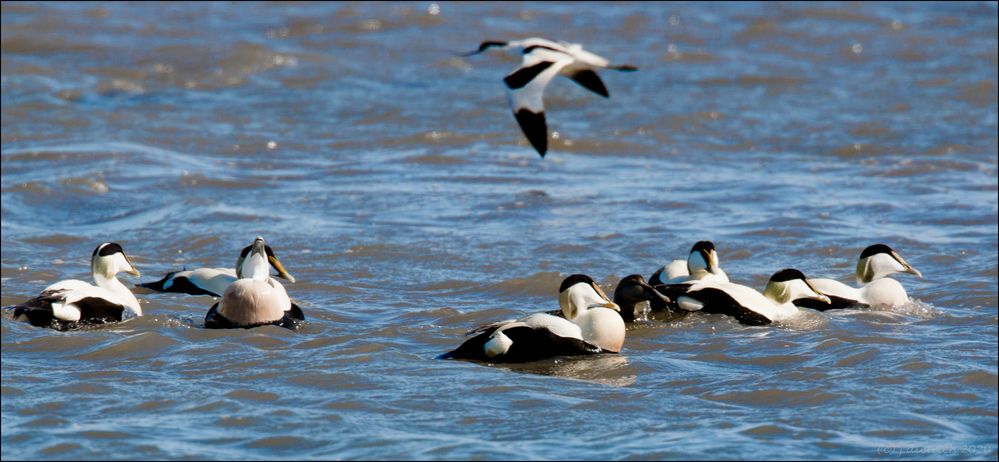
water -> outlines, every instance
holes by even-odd
[[[444,459],[899,458],[994,459],[997,455],[997,189],[997,13],[995,1],[954,4],[439,4],[348,4],[5,4],[2,8],[2,305],[21,303],[55,280],[88,277],[89,254],[100,241],[119,241],[136,264],[146,282],[179,267],[229,266],[257,234],[265,236],[298,282],[286,286],[309,320],[302,330],[206,331],[200,327],[212,297],[137,292],[147,316],[109,327],[63,333],[14,322],[5,310],[2,325],[2,458],[366,458]],[[642,322],[629,329],[623,354],[498,367],[433,358],[461,343],[465,331],[477,325],[554,307],[561,278],[582,271],[611,290],[627,273],[649,274],[702,239],[712,239],[732,280],[761,288],[771,273],[785,266],[847,282],[863,246],[889,243],[925,276],[899,275],[914,302],[896,309],[811,312],[779,326],[747,327],[714,315]],[[575,41],[615,62],[638,65],[638,73],[601,73],[612,97],[605,100],[560,77],[545,92],[549,127],[559,135],[544,160],[535,155],[508,110],[500,79],[518,63],[512,52],[455,58],[484,40],[536,36]]]

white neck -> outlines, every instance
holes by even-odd
[[[902,272],[907,269],[893,257],[885,253],[878,253],[858,262],[856,273],[858,284],[866,284],[894,273],[898,272]]]
[[[142,311],[137,299],[131,291],[120,281],[113,275],[109,276],[95,272],[93,275],[97,286],[110,291],[118,297],[118,302],[129,308],[138,316],[142,316]]]
[[[243,267],[241,273],[242,279],[269,280],[269,264],[266,257],[259,253],[251,253],[243,263]]]
[[[801,279],[796,279],[792,280],[779,282],[768,282],[762,294],[777,305],[792,304],[794,299],[822,297],[817,293]]]
[[[577,283],[559,295],[560,305],[563,316],[570,321],[574,321],[592,306],[605,304],[609,302],[599,295],[589,284],[583,283]]]
[[[789,284],[785,283],[777,283],[769,282],[765,288],[763,294],[766,298],[773,302],[775,305],[779,305],[787,303],[791,301],[792,295]]]
[[[706,262],[700,252],[692,252],[689,256],[687,261],[688,273],[692,275],[698,270],[709,271],[709,265],[707,261]]]

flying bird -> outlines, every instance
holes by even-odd
[[[521,49],[523,54],[522,64],[504,78],[509,103],[516,119],[527,138],[540,155],[544,157],[547,151],[548,135],[543,102],[543,91],[550,81],[558,74],[564,75],[585,88],[606,98],[610,97],[609,92],[595,70],[602,69],[611,69],[621,71],[636,71],[637,67],[629,65],[611,65],[607,59],[585,50],[578,44],[549,40],[541,38],[530,38],[516,41],[483,41],[477,50],[461,55],[469,56],[481,53],[493,47],[505,49]]]

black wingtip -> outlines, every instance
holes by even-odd
[[[525,109],[520,109],[514,114],[523,132],[529,141],[543,159],[547,150],[548,137],[545,117],[543,112],[535,113]]]
[[[591,70],[581,70],[569,76],[569,78],[585,88],[597,94],[606,98],[609,98],[609,93],[605,86],[597,74]]]

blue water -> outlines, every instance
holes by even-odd
[[[229,266],[256,235],[264,235],[298,282],[285,285],[308,317],[302,330],[208,331],[200,327],[213,298],[136,291],[146,316],[108,327],[61,333],[2,318],[2,455],[3,459],[262,458],[297,459],[756,459],[993,459],[997,457],[999,254],[996,3],[569,3],[321,3],[4,3],[2,7],[2,214],[1,303],[15,306],[62,278],[88,279],[90,252],[102,241],[118,241],[144,276],[122,278],[129,285],[184,267]],[[589,273],[609,292],[628,273],[648,275],[704,238],[712,240],[731,279],[760,289],[776,270],[787,267],[849,283],[859,252],[870,243],[888,243],[924,274],[897,276],[913,301],[902,307],[819,313],[812,310],[777,326],[745,327],[723,317],[699,314],[679,320],[647,319],[629,328],[622,354],[504,366],[433,359],[460,344],[473,326],[555,308],[558,285],[567,274]],[[568,40],[639,72],[600,73],[612,97],[605,100],[560,77],[545,92],[547,122],[554,136],[543,160],[525,140],[508,108],[500,79],[518,65],[518,56],[498,50],[465,58],[482,40],[534,37]]]

